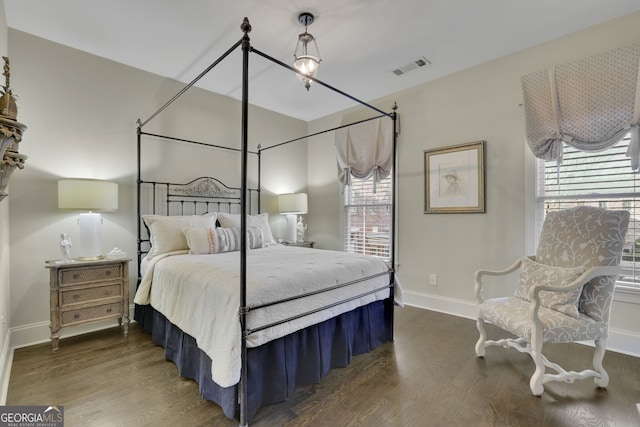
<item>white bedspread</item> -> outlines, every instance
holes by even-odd
[[[226,387],[239,383],[240,367],[241,329],[238,315],[239,299],[239,251],[209,255],[186,255],[183,251],[165,255],[156,256],[146,265],[143,277],[134,300],[138,304],[150,304],[185,332],[194,337],[199,347],[212,358],[212,379],[221,386]],[[332,286],[389,270],[387,263],[378,258],[341,252],[276,245],[247,252],[247,306],[252,306]],[[267,324],[341,300],[383,287],[389,281],[388,274],[347,287],[250,312],[246,322],[250,329]],[[370,303],[388,297],[389,288],[250,335],[247,342],[248,347],[254,347]]]

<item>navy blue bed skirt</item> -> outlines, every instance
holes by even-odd
[[[393,339],[393,303],[387,300],[372,303],[255,348],[249,348],[247,352],[248,374],[248,396],[247,415],[250,420],[261,407],[287,400],[292,394],[296,387],[318,383],[333,368],[347,366],[353,356],[369,352],[380,345]],[[135,305],[135,318],[144,330],[151,332],[153,342],[164,347],[166,359],[173,361],[177,366],[181,376],[195,380],[199,385],[200,393],[204,399],[217,403],[228,418],[239,418],[239,407],[237,397],[237,386],[222,388],[211,379],[211,359],[197,347],[195,339],[182,331],[149,305],[143,306]]]

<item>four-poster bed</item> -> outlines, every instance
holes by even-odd
[[[246,17],[241,27],[245,36],[208,68],[144,122],[138,120],[138,238],[139,284],[136,296],[135,318],[144,329],[150,330],[155,342],[165,347],[165,357],[177,363],[181,375],[198,381],[203,398],[217,402],[228,417],[238,417],[244,426],[261,406],[286,400],[297,386],[316,383],[333,367],[346,366],[352,356],[367,352],[393,338],[393,305],[397,287],[393,269],[395,252],[392,248],[390,264],[376,257],[313,249],[288,247],[276,243],[269,227],[268,214],[261,213],[260,165],[262,152],[345,127],[335,128],[252,151],[248,150],[248,53],[254,53],[294,72],[293,68],[251,47],[248,35],[251,28]],[[241,149],[142,132],[142,128],[240,45],[243,51]],[[142,176],[141,157],[143,136],[165,141],[209,146],[216,149],[237,152],[241,157],[240,188],[231,188],[213,177],[201,177],[184,184],[145,180]],[[393,121],[393,159],[395,164],[396,112],[386,113],[310,76],[312,81],[351,99],[381,115],[352,124],[376,119]],[[248,188],[248,155],[257,156],[258,170],[257,188]],[[391,230],[395,229],[395,200],[393,196]]]

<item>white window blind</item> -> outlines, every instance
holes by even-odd
[[[565,145],[563,162],[559,167],[554,161],[550,162],[538,161],[537,204],[539,211],[536,235],[539,235],[545,215],[550,211],[568,208],[579,205],[588,205],[617,210],[621,209],[630,211],[630,221],[621,264],[622,270],[618,283],[618,288],[640,293],[640,192],[640,174],[631,172],[630,158],[626,155],[630,141],[629,135],[614,146],[599,152],[588,152],[580,151]]]
[[[391,228],[392,204],[392,172],[388,177],[376,183],[376,190],[374,194],[374,178],[362,179],[352,177],[350,185],[345,187],[344,196],[345,215],[344,248],[346,252],[365,254],[380,257],[389,261],[392,237]]]

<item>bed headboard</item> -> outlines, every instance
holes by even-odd
[[[199,177],[186,183],[177,183],[150,181],[138,181],[138,254],[139,258],[148,252],[150,248],[149,232],[142,218],[146,215],[163,215],[167,216],[186,215],[201,215],[212,212],[240,213],[241,189],[228,186],[216,178],[208,177]],[[246,200],[248,213],[259,213],[259,189],[248,189]]]

